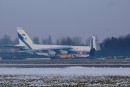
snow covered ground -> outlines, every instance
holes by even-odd
[[[66,86],[73,87],[75,86],[80,87],[130,87],[130,68],[105,68],[87,67],[82,67],[79,66],[75,67],[57,68],[0,68],[0,87],[29,87],[33,86],[38,87],[47,87],[45,86],[54,87],[68,87]]]
[[[43,75],[47,74],[56,75],[54,74],[67,75],[83,75],[94,76],[98,76],[111,75],[115,75],[126,76],[130,76],[130,68],[104,68],[88,67],[84,67],[76,66],[78,67],[74,67],[58,68],[0,68],[0,75],[13,74],[11,75],[16,74],[24,74],[28,75],[33,74]]]

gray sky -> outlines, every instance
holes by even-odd
[[[17,36],[16,31],[16,27],[21,26],[23,27],[30,36],[32,38],[36,36],[40,37],[47,37],[49,34],[52,35],[53,39],[56,39],[62,36],[79,36],[84,40],[88,38],[89,36],[97,34],[98,37],[101,42],[104,38],[109,37],[116,36],[114,37],[130,34],[130,0],[0,0],[0,37],[1,37],[6,34],[11,36],[12,38],[16,38]]]

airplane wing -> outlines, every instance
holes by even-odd
[[[6,47],[13,48],[25,48],[26,46],[14,45],[6,45]]]

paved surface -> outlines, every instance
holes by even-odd
[[[22,68],[60,68],[67,67],[76,66],[89,67],[114,67],[112,68],[119,67],[117,68],[121,67],[126,68],[124,67],[130,68],[130,64],[0,64],[0,67],[9,67]]]

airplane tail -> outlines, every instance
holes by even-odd
[[[97,38],[94,36],[92,36],[90,42],[90,46],[92,50],[93,48],[97,51],[101,49],[100,48],[97,42]]]
[[[29,48],[30,49],[32,49],[32,47],[31,47],[33,44],[32,40],[30,38],[22,28],[23,27],[17,27],[17,31],[19,40],[19,45],[25,46]]]

